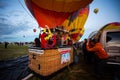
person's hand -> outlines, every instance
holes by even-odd
[[[87,40],[87,44],[89,47],[90,41],[90,39]]]
[[[48,25],[45,25],[46,28],[49,29]]]

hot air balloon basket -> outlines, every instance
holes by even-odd
[[[42,76],[46,76],[50,75],[55,72],[56,72],[61,69],[68,65],[68,62],[71,63],[73,62],[73,48],[71,47],[66,47],[68,48],[63,48],[53,49],[45,50],[33,49],[29,49],[29,68],[36,73],[42,75]]]

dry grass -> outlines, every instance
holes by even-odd
[[[28,47],[26,46],[21,46],[9,44],[7,48],[6,47],[5,49],[3,44],[0,44],[0,62],[2,60],[6,60],[11,59],[25,55],[29,54],[28,53]]]

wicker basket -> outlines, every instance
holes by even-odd
[[[62,65],[61,61],[61,57],[62,53],[61,55],[60,50],[65,50],[69,49],[70,51],[69,52],[70,56],[70,60],[69,63],[72,63],[73,61],[73,48],[69,47],[70,48],[62,48],[56,49],[44,50],[30,49],[29,52],[29,60],[30,60],[29,64],[29,68],[35,72],[43,76],[47,76],[59,70],[68,65],[68,63],[63,63]]]

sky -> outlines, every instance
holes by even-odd
[[[8,41],[9,42],[29,42],[34,41],[34,38],[38,37],[40,30],[38,26],[37,21],[31,16],[29,11],[27,9],[25,5],[24,0],[0,0],[0,42]],[[85,28],[85,32],[81,39],[79,40],[81,41],[88,37],[91,32],[98,30],[103,26],[109,23],[114,22],[120,22],[120,9],[119,4],[120,6],[120,0],[93,0],[93,1],[90,5],[90,11],[88,17],[88,18],[84,26]],[[96,8],[100,9],[99,10],[97,14],[96,14],[92,11]],[[33,28],[34,29],[38,30],[35,32],[33,32]]]

